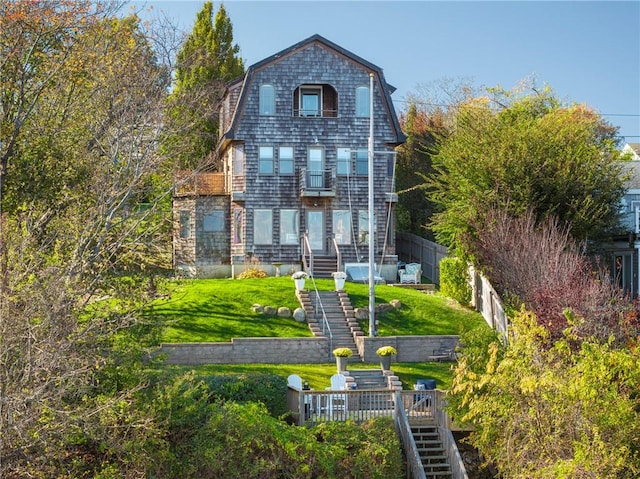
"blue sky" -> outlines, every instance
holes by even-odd
[[[538,85],[549,84],[563,101],[588,104],[606,117],[611,124],[621,127],[619,133],[628,142],[640,142],[640,1],[533,1],[529,2],[511,1],[274,1],[225,0],[224,4],[233,25],[234,39],[241,49],[240,54],[248,66],[316,33],[383,68],[387,81],[398,89],[392,97],[398,111],[402,111],[407,93],[418,91],[418,86],[436,83],[445,78],[463,78],[478,86],[501,86],[510,90],[522,79],[534,75]],[[205,1],[180,1],[148,0],[133,2],[139,7],[144,5],[161,11],[185,31],[190,31],[196,16]],[[216,11],[221,2],[213,1]]]

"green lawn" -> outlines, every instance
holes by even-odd
[[[255,314],[251,309],[254,304],[277,307],[286,306],[293,310],[299,306],[295,294],[293,281],[288,276],[254,279],[219,279],[171,281],[168,285],[168,295],[146,311],[167,324],[162,335],[162,342],[207,342],[228,341],[235,337],[299,337],[312,336],[306,324],[287,319]],[[378,316],[380,335],[456,335],[467,329],[486,326],[480,314],[462,307],[438,294],[426,294],[419,291],[377,284],[375,291],[377,304],[399,299],[403,307]],[[193,367],[170,367],[175,371],[195,369],[202,374],[226,374],[248,372],[269,372],[286,377],[290,374],[298,374],[315,389],[323,389],[329,385],[329,377],[337,371],[334,363],[320,364],[254,364],[232,365],[221,364]],[[435,378],[439,388],[449,389],[452,376],[450,363],[394,363],[392,369],[400,378],[405,389],[411,389],[416,380],[422,378]],[[354,307],[368,308],[368,284],[347,283],[345,287]],[[333,280],[315,280],[320,290],[333,290]],[[378,367],[372,364],[351,364],[350,368]],[[365,334],[369,327],[366,320],[360,324]]]
[[[169,370],[174,372],[194,370],[199,374],[210,375],[263,372],[275,374],[286,378],[289,374],[297,374],[310,383],[311,388],[318,390],[323,390],[330,385],[330,376],[336,373],[336,367],[334,363],[324,364],[246,364],[236,365],[224,364],[206,365],[194,367],[180,366],[171,366]],[[401,380],[405,389],[412,389],[417,380],[423,378],[431,378],[436,379],[438,389],[449,389],[451,385],[451,363],[392,363],[392,369]],[[370,365],[349,364],[349,369],[372,368],[378,366]]]
[[[169,283],[169,296],[158,301],[146,312],[167,323],[162,336],[162,342],[205,342],[228,341],[235,337],[299,337],[312,336],[305,323],[297,323],[292,318],[286,319],[252,313],[252,304],[277,307],[286,306],[293,310],[299,305],[295,296],[293,281],[287,276],[255,279],[235,279],[180,280]],[[464,330],[481,326],[484,322],[479,314],[457,305],[439,294],[426,294],[418,291],[383,285],[376,285],[376,303],[387,303],[394,299],[399,299],[404,307],[378,316],[380,336],[401,335],[455,335]],[[347,283],[345,289],[355,307],[368,308],[368,284]],[[315,280],[319,289],[328,290],[333,289],[333,280]],[[364,332],[368,331],[368,324],[366,320],[360,324]]]

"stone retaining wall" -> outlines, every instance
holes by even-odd
[[[230,342],[163,344],[159,352],[167,356],[166,363],[186,365],[193,364],[289,363],[325,363],[335,361],[329,350],[329,342],[327,338],[235,338]],[[379,347],[389,345],[395,347],[398,353],[394,361],[401,362],[427,362],[438,358],[442,359],[443,352],[454,350],[459,340],[459,336],[411,336],[367,337],[356,337],[357,346],[365,362],[376,363],[380,358],[374,353]]]
[[[378,362],[379,358],[375,352],[380,346],[393,346],[397,351],[397,355],[393,360],[399,362],[426,362],[438,359],[446,359],[443,357],[449,351],[454,351],[459,341],[459,336],[455,335],[450,335],[446,336],[411,336],[357,337],[356,342],[361,355],[365,362]]]
[[[231,342],[197,343],[161,344],[160,354],[166,354],[166,364],[230,364],[253,363],[324,363],[332,360],[329,349],[329,341],[325,338],[234,338]]]

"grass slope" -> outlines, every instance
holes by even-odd
[[[251,309],[253,304],[278,307],[286,306],[293,310],[299,306],[295,294],[293,281],[288,277],[233,280],[226,279],[184,280],[171,282],[168,297],[157,301],[148,312],[167,323],[161,341],[170,343],[230,341],[233,337],[310,337],[311,333],[305,323],[297,323],[291,318],[279,318],[253,313]],[[395,298],[401,301],[402,307],[377,316],[380,336],[401,335],[456,335],[465,330],[482,326],[484,322],[478,313],[459,306],[439,294],[426,294],[418,291],[378,284],[375,289],[376,303],[388,303]],[[368,284],[347,283],[345,287],[354,307],[368,308]],[[333,280],[315,280],[319,290],[333,290]],[[366,319],[360,323],[363,331],[368,331],[368,323]],[[307,286],[312,286],[309,280]]]
[[[299,306],[295,294],[293,281],[288,277],[233,280],[225,279],[187,280],[170,282],[168,296],[158,301],[146,312],[167,323],[162,338],[162,342],[205,342],[228,341],[235,337],[311,337],[306,323],[297,323],[293,319],[269,317],[251,312],[251,307],[256,303],[275,307],[286,306],[293,310]],[[418,291],[378,284],[375,289],[376,304],[387,303],[394,299],[401,300],[402,308],[378,316],[380,336],[458,334],[464,330],[487,326],[480,314],[460,306],[439,294],[426,294]],[[168,367],[175,372],[194,369],[200,374],[227,374],[257,372],[271,373],[286,377],[290,374],[298,374],[315,389],[323,389],[329,385],[329,377],[337,371],[334,363],[320,364],[253,364],[231,365],[217,364],[194,367]],[[402,381],[404,389],[411,389],[419,378],[435,378],[440,389],[448,389],[451,384],[451,363],[393,363],[392,368]],[[347,283],[345,287],[354,307],[368,308],[368,284]],[[319,290],[333,290],[333,280],[315,280]],[[361,325],[363,332],[369,330],[366,319]],[[350,368],[375,367],[370,365],[351,365]],[[307,287],[313,287],[308,280]]]

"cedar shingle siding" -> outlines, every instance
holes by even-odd
[[[249,261],[258,262],[271,273],[275,272],[272,263],[282,263],[282,275],[300,267],[302,251],[301,236],[310,228],[316,239],[314,255],[336,257],[333,245],[333,211],[350,210],[352,223],[351,244],[339,245],[343,263],[367,260],[367,244],[357,244],[359,212],[368,211],[367,175],[356,175],[356,150],[367,150],[369,131],[369,117],[356,117],[356,87],[369,87],[370,72],[374,74],[374,164],[376,232],[376,258],[382,254],[388,215],[392,214],[384,253],[390,263],[395,261],[394,220],[395,193],[392,178],[392,155],[378,152],[390,152],[404,140],[390,97],[393,88],[386,83],[381,69],[319,36],[315,35],[250,67],[244,77],[230,84],[220,112],[220,142],[215,155],[223,165],[225,192],[219,195],[174,196],[174,261],[176,268],[200,276],[227,276],[241,272]],[[284,209],[298,211],[297,241],[293,244],[281,244],[280,211]],[[260,244],[253,229],[256,210],[271,210],[271,244]],[[214,233],[201,231],[203,211],[224,210],[225,229]],[[260,87],[265,84],[273,85],[275,94],[275,113],[260,115]],[[195,221],[192,238],[180,238],[180,211],[193,210]],[[317,117],[302,109],[301,87],[320,96]],[[349,177],[337,174],[337,148],[352,149]],[[279,173],[279,147],[293,147],[293,173]],[[273,172],[260,174],[260,147],[273,147]],[[325,153],[322,171],[311,171],[308,158],[309,148],[319,148]],[[324,218],[322,225],[307,225],[307,213],[315,212],[314,219]],[[261,227],[259,237],[268,232],[268,224]],[[264,168],[271,166],[269,161],[263,161]]]

